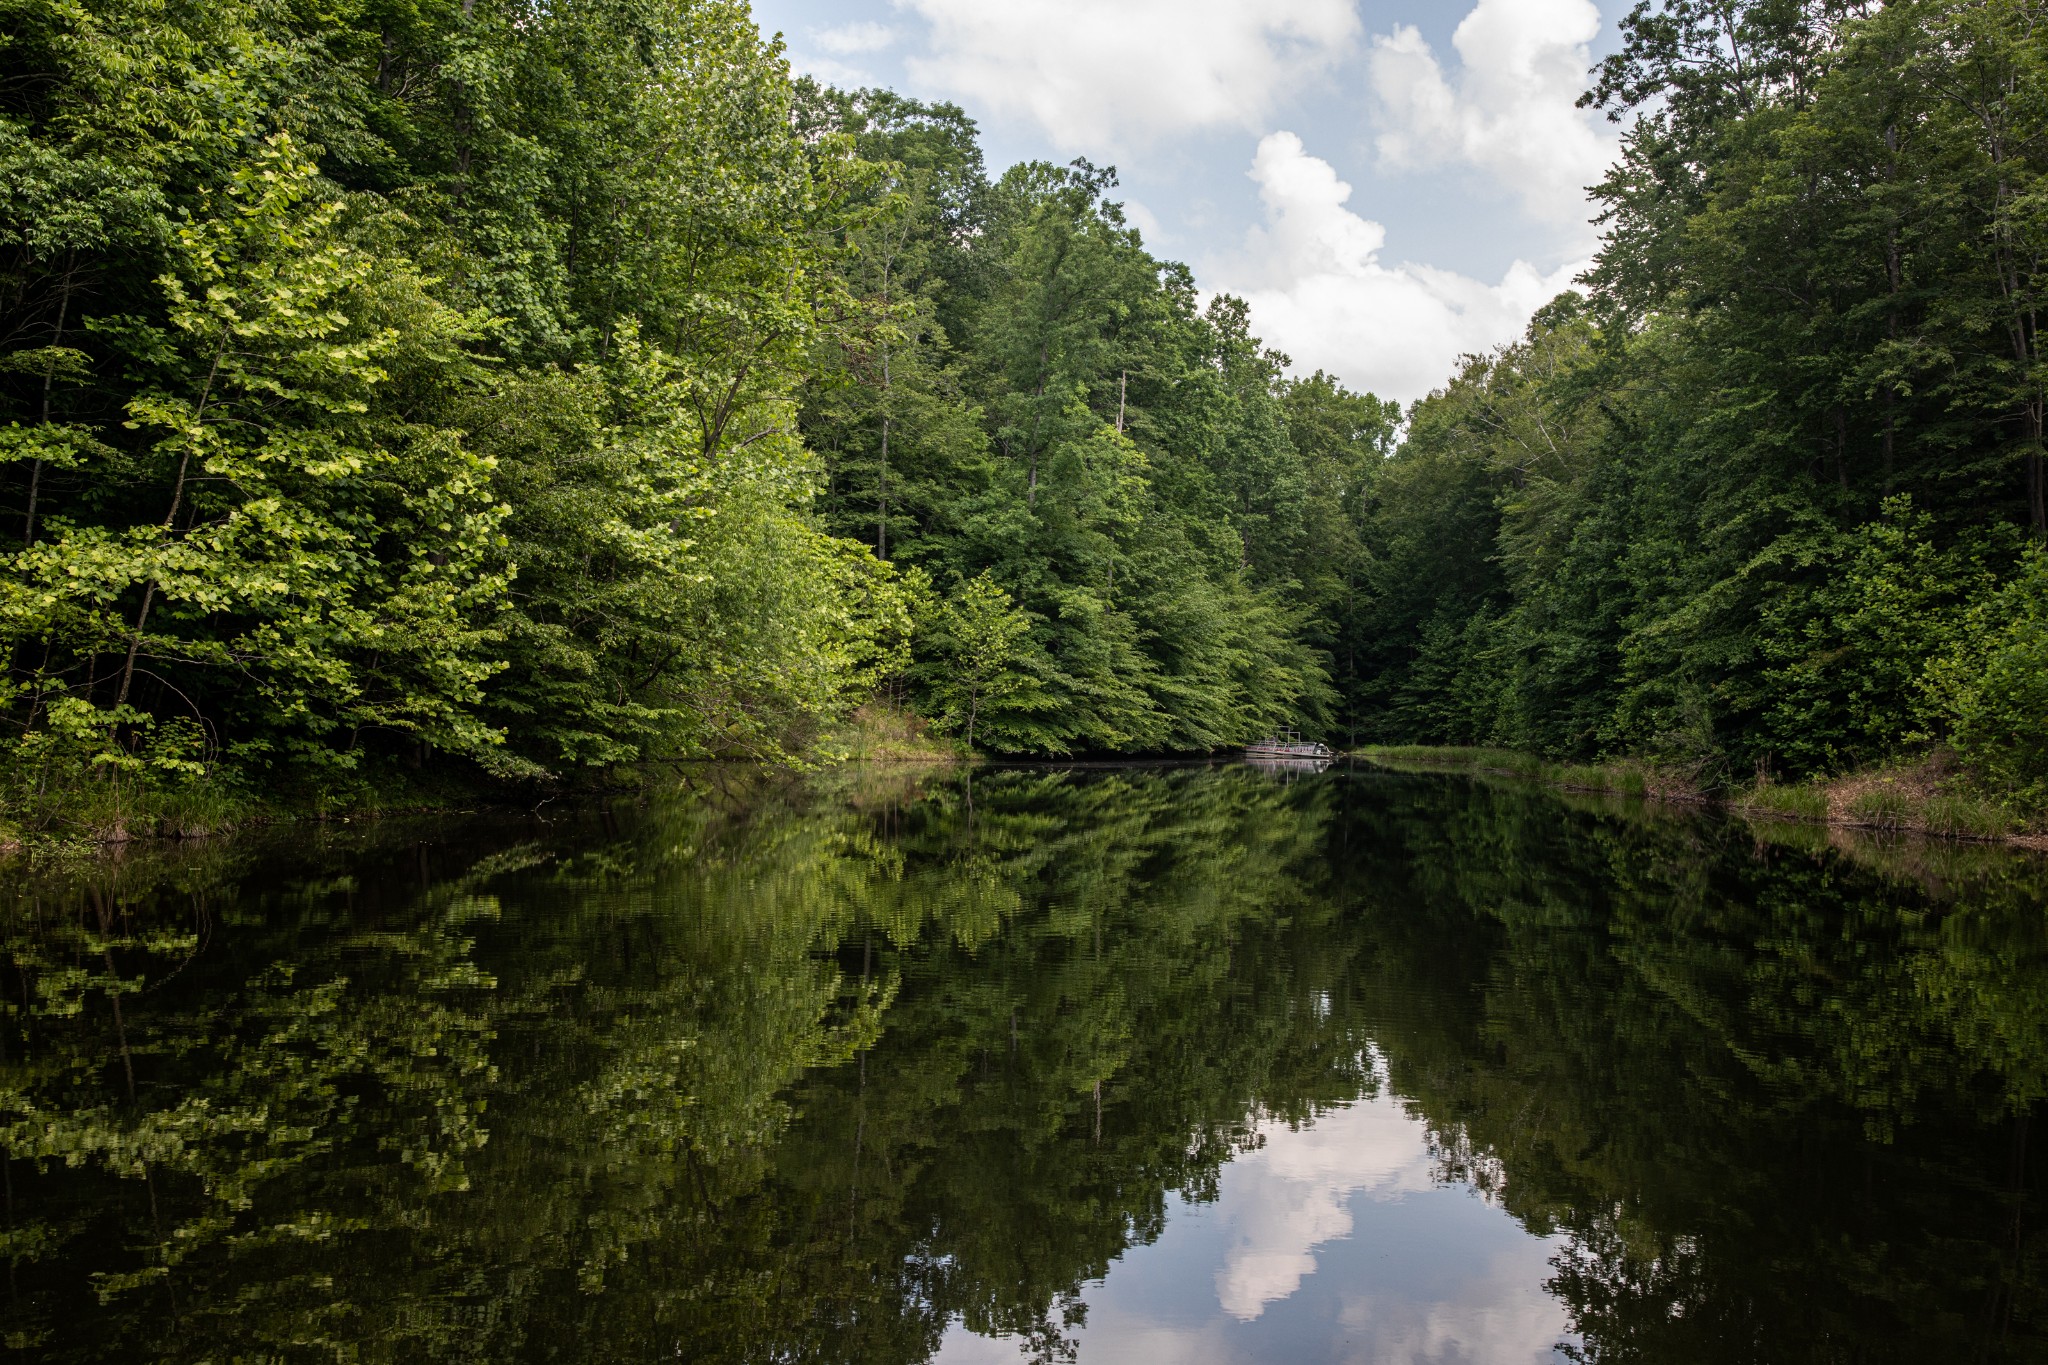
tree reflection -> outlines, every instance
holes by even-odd
[[[1440,786],[1368,813],[1376,923],[1406,928],[1381,940],[1389,980],[1445,959],[1454,949],[1414,935],[1427,925],[1467,943],[1461,922],[1485,927],[1487,961],[1470,967],[1477,1005],[1376,1024],[1400,1090],[1457,1151],[1486,1154],[1505,1205],[1532,1227],[1570,1233],[1552,1288],[1570,1307],[1587,1361],[1877,1361],[1952,1358],[1963,1342],[1981,1359],[2031,1359],[2040,1353],[2040,1267],[2026,1174],[2048,1040],[2040,1030],[2048,951],[2040,864],[2016,857],[1950,859],[1937,849],[1849,859],[1838,852],[1755,845],[1750,831],[1712,822],[1585,819],[1527,794]]]
[[[1546,796],[1436,780],[1345,774],[1285,786],[1246,772],[1010,772],[833,789],[718,774],[676,800],[558,821],[226,848],[29,882],[5,918],[6,1339],[44,1359],[923,1361],[953,1322],[1012,1337],[1035,1359],[1070,1359],[1086,1283],[1163,1230],[1172,1194],[1203,1201],[1265,1121],[1310,1122],[1388,1081],[1431,1134],[1442,1179],[1473,1183],[1536,1232],[1566,1235],[1553,1282],[1592,1361],[1906,1361],[1968,1344],[1989,1360],[2038,1353],[2041,1276],[2027,1169],[2048,1056],[2048,929],[2038,865],[2013,857],[1764,844],[1737,825],[1572,807]]]

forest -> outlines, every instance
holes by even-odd
[[[1309,374],[1260,340],[1247,306],[1151,254],[1118,205],[1115,171],[1083,161],[989,169],[962,109],[795,79],[742,0],[0,1],[0,516],[6,517],[0,809],[21,818],[263,799],[336,807],[454,786],[597,784],[680,759],[820,760],[856,710],[903,712],[967,749],[1022,756],[1216,753],[1283,726],[1334,742],[1501,746],[1564,759],[1639,757],[1721,781],[1823,775],[1936,751],[2017,805],[2048,802],[2047,383],[2036,318],[2048,240],[2048,7],[2030,0],[1645,0],[1585,97],[1627,128],[1624,155],[1596,191],[1605,244],[1581,288],[1543,308],[1520,343],[1468,360],[1411,411]]]

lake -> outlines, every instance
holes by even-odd
[[[706,769],[663,798],[531,815],[302,827],[11,876],[0,901],[7,1354],[40,1361],[1064,1362],[1726,1363],[2048,1360],[2048,1268],[2035,1115],[2048,1088],[2048,862],[2001,849],[1892,841],[1601,802],[1471,778],[1342,768],[1316,776],[1224,766],[772,774]]]

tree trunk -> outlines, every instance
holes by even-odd
[[[40,483],[46,462],[40,457],[33,462],[27,504],[23,542],[24,549],[32,546],[39,499]],[[67,320],[75,267],[75,251],[67,268],[60,295],[60,307],[52,342],[52,350],[61,347]],[[54,354],[43,377],[40,413],[40,424],[47,429],[51,419],[51,398],[57,361]]]
[[[2041,427],[2042,417],[2040,404],[2032,404],[2030,415],[2034,430],[2030,446],[2025,457],[2027,491],[2032,531],[2037,538],[2048,536],[2048,470],[2044,470]]]
[[[157,583],[153,573],[146,583],[144,598],[132,630],[115,705],[116,709],[125,704],[130,693],[140,640],[152,607]],[[182,457],[174,485],[173,498],[162,527],[166,541],[173,533],[189,471],[191,449],[189,443]],[[227,343],[225,336],[218,345],[194,417],[203,422]]]
[[[2012,187],[2007,179],[2002,130],[1987,118],[1987,151],[1998,172],[1993,223],[1996,235],[1994,263],[2009,310],[2007,322],[2014,358],[2022,373],[2032,376],[2038,363],[2038,322],[2026,292],[2032,276],[2023,276],[2025,266],[2003,215],[2012,198]],[[2043,397],[2037,388],[2019,400],[2026,448],[2022,457],[2031,529],[2036,538],[2048,537],[2048,490],[2044,490],[2043,451]]]
[[[1887,311],[1887,331],[1889,339],[1896,345],[1899,333],[1898,301],[1903,285],[1902,259],[1897,228],[1895,223],[1888,232],[1886,265],[1891,304]],[[1894,490],[1896,431],[1896,386],[1887,382],[1883,396],[1884,416],[1882,451],[1884,493],[1888,498]],[[1896,129],[1887,128],[1886,144],[1896,154],[1897,140]],[[1896,179],[1895,165],[1889,178]]]
[[[1048,373],[1049,351],[1046,345],[1042,342],[1039,357],[1039,371],[1034,393],[1034,409],[1032,431],[1029,442],[1029,468],[1027,492],[1027,510],[1035,510],[1035,497],[1038,485],[1038,447],[1037,440],[1043,416],[1042,405]]]
[[[885,343],[882,349],[883,410],[878,491],[878,520],[877,557],[886,561],[888,555],[888,492],[889,452],[892,422],[890,405],[892,380],[890,351]],[[885,269],[884,301],[886,306],[887,298],[887,275]]]
[[[891,420],[886,416],[882,424],[877,533],[877,557],[886,561],[888,555],[888,466]]]
[[[1847,493],[1849,486],[1846,470],[1846,459],[1848,435],[1846,409],[1840,405],[1836,405],[1833,415],[1835,434],[1835,470],[1839,489]]]

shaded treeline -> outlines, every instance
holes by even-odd
[[[1226,295],[1200,307],[1191,273],[1150,256],[1112,198],[1115,173],[1080,160],[1065,168],[1030,162],[988,179],[972,124],[956,106],[921,104],[883,91],[835,92],[803,83],[799,96],[804,127],[851,134],[861,155],[887,167],[872,217],[853,237],[846,279],[858,309],[819,351],[805,395],[804,431],[826,462],[828,523],[936,586],[943,603],[904,683],[926,712],[1009,752],[1205,752],[1293,722],[1330,734],[1352,723],[1337,682],[1358,645],[1353,610],[1362,562],[1356,531],[1367,479],[1391,446],[1399,410],[1320,375],[1296,381],[1252,333],[1246,306]]]

